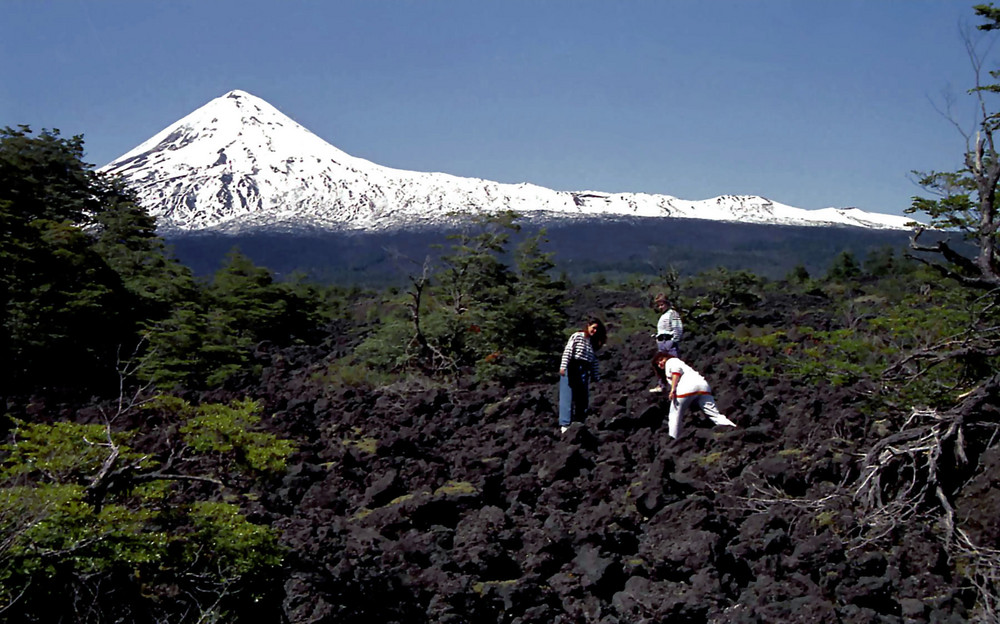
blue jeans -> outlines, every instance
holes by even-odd
[[[657,340],[657,346],[658,352],[667,354],[674,357],[678,357],[677,343],[671,339],[665,340]]]
[[[583,420],[589,403],[588,373],[582,373],[579,366],[574,366],[572,361],[565,375],[560,376],[559,387],[559,426],[569,426],[571,422],[578,422]]]

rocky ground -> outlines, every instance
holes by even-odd
[[[614,336],[600,356],[604,380],[592,387],[592,413],[562,435],[557,428],[555,378],[509,389],[465,381],[441,385],[405,379],[380,388],[331,384],[316,373],[327,363],[350,352],[351,344],[283,351],[263,373],[271,427],[300,445],[286,478],[262,500],[253,517],[279,527],[288,550],[281,613],[294,623],[408,622],[626,623],[657,622],[906,622],[968,622],[974,597],[955,572],[959,564],[945,547],[935,514],[900,521],[878,536],[864,528],[858,498],[865,455],[879,435],[881,418],[902,419],[907,414],[873,415],[864,410],[865,387],[794,384],[786,380],[749,377],[726,359],[735,346],[712,338],[717,325],[685,338],[681,355],[713,384],[718,405],[739,427],[714,427],[697,412],[690,416],[685,436],[674,442],[666,435],[667,398],[646,392],[653,384],[649,333],[616,334],[616,309],[643,304],[637,297],[604,293],[579,302],[573,312],[579,320],[588,308],[603,310]],[[984,466],[957,488],[956,516],[982,542],[998,547],[998,454],[994,451],[973,463]],[[792,323],[797,312],[794,305],[772,303],[741,323]],[[994,409],[999,379],[994,379],[975,409]]]

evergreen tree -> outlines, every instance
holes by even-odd
[[[864,262],[864,271],[867,275],[875,277],[884,277],[898,274],[904,267],[896,253],[894,248],[890,246],[884,246],[869,253]]]
[[[515,277],[504,260],[511,233],[520,230],[516,213],[508,211],[503,213],[474,216],[463,231],[448,237],[453,241],[450,252],[441,256],[443,267],[435,273],[430,294],[432,304],[422,318],[424,325],[422,332],[431,345],[431,352],[446,356],[445,360],[456,366],[470,365],[490,351],[489,340],[482,331],[495,307],[508,298]]]
[[[861,275],[861,269],[853,254],[849,251],[842,251],[834,260],[827,274],[827,280],[844,281],[854,279]]]
[[[83,137],[62,138],[56,130],[33,134],[27,126],[15,130],[7,127],[0,132],[0,255],[3,268],[3,341],[0,348],[8,373],[2,382],[5,395],[15,389],[26,393],[38,388],[83,388],[100,394],[102,388],[115,388],[121,354],[135,354],[145,330],[171,315],[176,304],[194,298],[196,288],[190,271],[168,256],[163,242],[155,233],[155,222],[121,182],[98,174],[83,159]]]
[[[308,339],[321,320],[319,291],[277,283],[269,270],[256,265],[236,248],[226,255],[225,263],[200,291],[190,293],[180,304],[173,307],[167,317],[149,325],[149,353],[142,377],[165,386],[201,387],[218,385],[241,373],[253,373],[256,369],[255,352],[268,343],[287,344]]]
[[[559,350],[565,321],[562,304],[566,284],[551,280],[552,254],[540,251],[546,235],[543,231],[524,240],[514,253],[515,269],[507,261],[507,247],[512,233],[520,230],[516,213],[504,212],[475,218],[471,228],[452,237],[456,242],[442,260],[444,266],[434,270],[427,264],[420,278],[411,278],[413,283],[404,309],[392,307],[379,328],[361,344],[356,353],[367,364],[394,370],[413,366],[430,373],[453,373],[474,367],[479,378],[507,382],[536,377],[551,367],[552,354]]]
[[[810,276],[809,272],[803,264],[799,263],[786,275],[786,280],[792,283],[802,284],[809,280]]]
[[[448,237],[454,241],[450,253],[441,256],[445,269],[438,274],[440,297],[457,315],[478,304],[495,303],[503,299],[514,277],[509,268],[503,260],[511,234],[520,231],[520,225],[516,223],[518,215],[511,211],[473,217],[469,228]]]
[[[544,229],[526,239],[515,249],[516,280],[508,295],[491,313],[483,332],[489,339],[490,352],[477,364],[477,372],[481,377],[512,381],[516,379],[536,378],[552,368],[553,355],[559,352],[563,337],[562,332],[566,324],[566,316],[563,308],[566,284],[552,279],[551,274],[555,267],[552,253],[545,253],[540,249],[546,234]]]
[[[163,240],[155,232],[155,219],[142,208],[129,190],[119,180],[101,180],[106,185],[108,198],[105,208],[95,219],[95,249],[109,267],[116,272],[135,302],[134,318],[148,322],[165,318],[175,304],[195,298],[196,285],[190,270],[170,255]]]
[[[162,388],[187,387],[199,387],[206,376],[208,366],[202,352],[207,333],[205,307],[198,299],[183,302],[172,309],[167,317],[147,327],[148,346],[143,365],[136,373],[142,381],[154,383]]]
[[[57,131],[44,131],[35,137],[27,126],[0,130],[0,252],[4,310],[2,355],[8,374],[3,377],[3,393],[41,386],[84,386],[100,382],[102,376],[114,368],[118,345],[132,341],[122,317],[123,304],[128,296],[120,278],[93,248],[94,237],[90,232],[107,205],[109,194],[89,165],[82,162],[83,138],[62,139]]]

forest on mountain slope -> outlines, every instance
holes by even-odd
[[[598,217],[585,219],[539,220],[537,216],[524,215],[512,242],[546,230],[546,251],[557,259],[558,273],[574,281],[588,282],[595,280],[622,281],[639,274],[655,275],[668,266],[687,276],[721,267],[736,271],[747,271],[771,279],[779,279],[801,266],[812,274],[823,275],[837,256],[846,251],[860,260],[891,247],[898,254],[909,248],[910,230],[871,230],[859,227],[767,225],[751,223],[733,223],[703,219]],[[412,260],[437,259],[449,249],[449,236],[462,232],[460,227],[437,226],[403,230],[328,232],[301,231],[233,234],[171,233],[165,239],[172,253],[197,276],[211,276],[234,246],[256,264],[270,269],[277,277],[300,275],[311,282],[369,287],[404,286],[413,270]],[[961,245],[963,254],[972,250],[968,245]]]
[[[561,276],[543,231],[521,233],[517,214],[499,213],[469,221],[432,262],[417,258],[404,285],[376,290],[279,279],[235,249],[213,275],[201,279],[173,257],[129,189],[83,162],[83,139],[21,126],[0,131],[0,208],[4,316],[0,480],[0,620],[12,622],[729,622],[994,622],[1000,610],[1000,318],[995,195],[1000,168],[987,101],[1000,87],[973,90],[985,113],[957,171],[921,174],[929,195],[913,205],[948,235],[932,241],[918,228],[906,257],[886,248],[862,258],[843,252],[822,274],[799,267],[774,280],[731,268],[681,275],[666,263],[657,274],[575,283]],[[674,442],[665,434],[666,398],[652,394],[653,293],[668,293],[686,323],[681,356],[710,380],[720,408],[738,427],[716,429],[693,413],[687,433]],[[567,337],[591,313],[602,317],[610,331],[587,417],[561,434],[555,417],[558,358]],[[977,7],[988,31],[1000,26],[1000,9]],[[959,238],[975,249],[969,256],[956,251]]]

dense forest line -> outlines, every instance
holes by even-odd
[[[210,276],[198,276],[174,257],[129,189],[83,162],[83,139],[22,127],[0,130],[0,205],[3,302],[0,474],[0,620],[14,622],[602,622],[993,622],[1000,612],[1000,318],[995,197],[1000,169],[988,99],[1000,88],[985,86],[972,91],[984,114],[957,171],[920,174],[929,195],[912,204],[930,223],[914,231],[906,254],[883,247],[861,257],[844,250],[821,273],[799,265],[776,279],[729,267],[683,274],[666,262],[655,273],[573,283],[548,248],[545,230],[524,231],[515,213],[488,214],[464,223],[432,259],[410,262],[404,283],[379,289],[323,284],[275,274],[234,249]],[[663,431],[669,400],[650,392],[653,313],[648,302],[656,292],[666,292],[685,320],[682,357],[710,380],[719,405],[738,425],[721,430],[693,417],[688,434],[673,442]],[[593,313],[604,319],[611,336],[598,356],[602,374],[586,417],[560,433],[555,421],[557,358],[569,333]],[[976,7],[987,31],[1000,27],[1000,9]]]
[[[655,275],[667,266],[689,276],[719,267],[747,271],[771,279],[780,279],[800,265],[812,274],[823,275],[837,256],[846,250],[859,260],[890,247],[899,254],[908,248],[911,231],[866,229],[855,227],[815,227],[721,222],[701,219],[653,218],[603,218],[545,221],[525,215],[519,222],[521,231],[513,234],[512,243],[545,229],[546,250],[558,260],[558,272],[575,281],[626,280],[635,275]],[[319,232],[220,234],[202,233],[166,235],[167,247],[198,276],[211,276],[227,254],[236,246],[257,265],[266,266],[281,278],[296,274],[313,282],[378,288],[405,285],[415,259],[421,262],[429,256],[435,263],[449,247],[449,235],[458,234],[461,228],[428,227],[411,230],[362,232]]]

